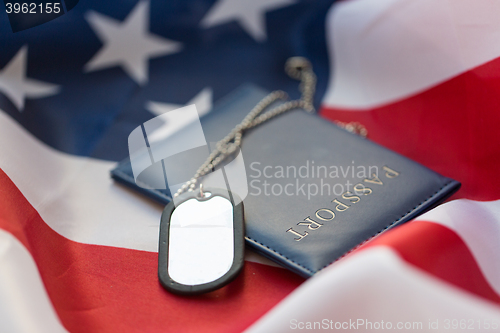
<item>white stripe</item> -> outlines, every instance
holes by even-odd
[[[498,307],[480,298],[465,292],[431,276],[406,263],[391,249],[384,247],[374,247],[360,252],[337,263],[332,265],[307,281],[252,326],[247,332],[279,332],[298,331],[302,322],[305,327],[307,322],[324,324],[325,319],[330,326],[330,319],[334,327],[327,330],[338,331],[357,330],[365,332],[392,330],[386,327],[389,321],[394,331],[398,322],[407,323],[422,322],[422,329],[405,329],[397,331],[420,332],[468,331],[464,329],[446,330],[445,320],[463,319],[467,325],[474,325],[476,331],[484,331],[484,323],[496,322],[500,326],[500,311]],[[348,323],[347,329],[335,329],[335,322]],[[429,328],[429,323],[438,321],[438,330]],[[381,324],[383,320],[386,329],[377,328],[375,323]],[[363,321],[363,325],[352,327],[350,321],[356,323]],[[363,326],[370,321],[373,327]],[[325,326],[315,331],[326,330]]]
[[[0,332],[45,332],[50,333],[67,332],[64,328],[59,320],[46,292],[34,261],[30,254],[22,244],[14,237],[10,234],[0,229]]]
[[[500,0],[352,0],[340,2],[333,6],[327,17],[327,38],[331,65],[330,82],[323,101],[327,106],[341,108],[365,109],[379,106],[409,97],[500,56]]]
[[[71,240],[83,243],[118,247],[156,252],[158,244],[159,221],[163,207],[149,199],[113,182],[109,173],[116,163],[89,158],[74,156],[57,151],[40,142],[0,109],[0,167],[11,179],[48,225],[58,233]],[[253,253],[248,253],[246,260],[277,266],[269,260]]]
[[[496,293],[500,295],[500,200],[488,202],[481,202],[462,199],[449,202],[440,206],[417,218],[417,220],[430,221],[443,225],[453,230],[459,235],[469,248],[485,277]]]
[[[34,138],[3,112],[0,113],[0,166],[16,185],[46,223],[58,233],[72,240],[83,243],[105,245],[152,251],[157,251],[159,221],[162,207],[112,182],[109,173],[116,163],[73,156],[56,151]]]

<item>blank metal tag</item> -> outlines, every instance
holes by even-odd
[[[225,285],[235,278],[243,266],[244,254],[244,238],[243,205],[242,200],[234,200],[234,194],[228,191],[220,189],[206,189],[203,197],[198,197],[190,192],[180,196],[166,206],[162,214],[160,228],[159,255],[159,278],[162,285],[169,291],[179,294],[197,294],[213,291]],[[236,206],[232,202],[240,202]]]

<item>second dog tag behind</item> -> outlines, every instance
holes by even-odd
[[[161,217],[159,251],[159,279],[163,286],[169,291],[180,294],[197,294],[215,290],[225,285],[235,278],[243,266],[244,254],[244,238],[243,203],[239,200],[234,200],[234,194],[220,189],[206,189],[203,197],[197,197],[191,192],[186,193],[170,203],[165,208]],[[240,202],[236,206],[232,202]]]

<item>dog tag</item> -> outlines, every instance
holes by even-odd
[[[159,269],[158,273],[161,284],[169,291],[179,294],[197,294],[213,291],[225,285],[234,279],[240,271],[243,265],[244,255],[244,238],[243,205],[242,200],[235,200],[233,193],[220,189],[206,189],[202,197],[191,192],[184,193],[166,206],[162,214],[160,228],[159,255]]]

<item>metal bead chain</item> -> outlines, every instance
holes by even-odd
[[[200,167],[192,178],[181,187],[174,195],[174,198],[187,191],[191,192],[194,191],[201,178],[209,173],[227,157],[236,151],[241,145],[242,136],[244,132],[290,110],[301,108],[309,112],[314,112],[313,99],[315,91],[316,81],[316,77],[308,60],[301,57],[293,57],[286,62],[285,69],[286,73],[291,77],[301,81],[299,88],[302,97],[298,100],[289,101],[277,106],[266,112],[261,113],[277,100],[284,100],[288,99],[288,95],[284,92],[280,90],[274,91],[262,99],[248,114],[241,123],[234,127],[229,134],[217,143],[214,149],[207,159]],[[361,124],[356,122],[346,123],[336,121],[337,124],[349,131],[364,137],[367,137],[367,129]],[[200,187],[200,193],[202,193],[201,185]]]
[[[312,66],[307,59],[300,57],[293,57],[288,60],[285,65],[285,71],[291,77],[301,81],[299,88],[302,94],[301,99],[286,102],[262,114],[261,113],[273,103],[278,100],[284,100],[288,99],[288,95],[284,92],[279,90],[271,93],[262,99],[248,114],[241,123],[234,127],[229,134],[217,143],[215,148],[204,163],[200,167],[192,178],[181,187],[174,195],[174,198],[187,191],[193,192],[202,177],[209,173],[227,157],[233,153],[240,147],[242,138],[244,131],[250,129],[270,120],[275,117],[293,109],[302,108],[308,112],[314,112],[313,99],[316,82],[316,77],[312,70]]]
[[[368,132],[365,126],[358,122],[350,122],[346,123],[337,120],[333,122],[338,126],[348,131],[349,132],[356,134],[364,138],[366,138],[368,134]]]

